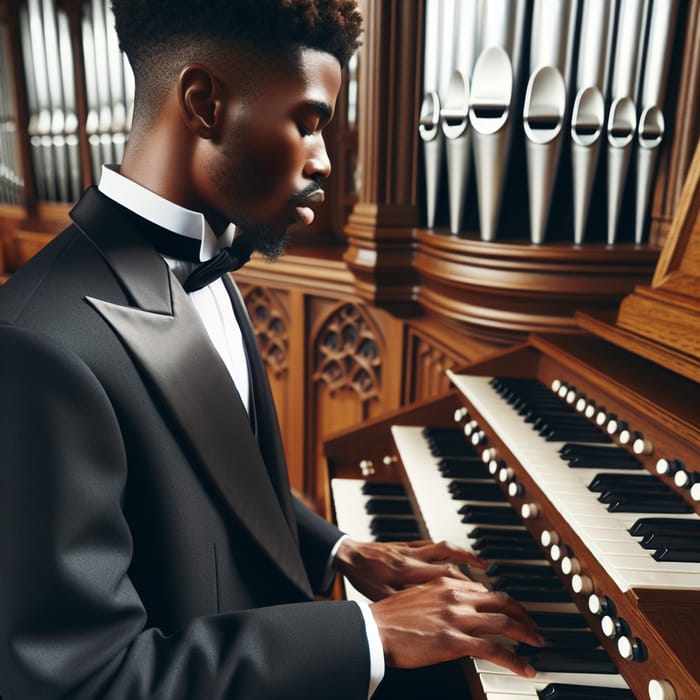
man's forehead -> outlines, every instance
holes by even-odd
[[[332,87],[337,80],[339,86],[341,74],[341,66],[337,59],[332,54],[315,49],[304,48],[299,51],[299,63],[300,76],[308,86],[317,86],[327,89]]]

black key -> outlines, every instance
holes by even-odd
[[[439,444],[428,444],[432,456],[436,458],[449,457],[458,457],[464,454],[464,446],[460,445]]]
[[[629,488],[654,488],[673,493],[667,486],[656,477],[628,474],[610,474],[603,473],[595,475],[588,486],[589,490],[595,492],[606,490],[614,487]]]
[[[631,501],[628,499],[621,498],[613,503],[608,504],[607,509],[610,512],[622,512],[659,513],[671,514],[674,513],[687,513],[692,512],[692,508],[679,497],[678,501],[670,502],[660,502],[653,500],[644,503]]]
[[[546,629],[580,629],[587,628],[587,623],[584,617],[577,613],[538,612],[535,611],[530,613],[530,617],[537,626],[542,634]]]
[[[453,427],[428,426],[423,428],[423,435],[428,439],[432,438],[439,439],[445,439],[463,436],[462,432],[459,428]]]
[[[557,647],[563,650],[580,649],[597,649],[600,645],[600,641],[596,635],[590,630],[580,629],[582,630],[561,630],[545,631],[539,630],[545,641],[545,647]]]
[[[494,590],[508,590],[513,587],[520,587],[539,588],[551,590],[555,590],[564,589],[563,585],[558,578],[544,578],[533,581],[532,577],[524,576],[511,575],[499,577],[493,586]]]
[[[642,470],[644,466],[640,463],[635,461],[613,461],[601,462],[600,460],[585,458],[575,458],[567,461],[568,467],[576,469],[595,469],[608,468],[630,470]]]
[[[569,442],[561,447],[559,451],[562,456],[569,457],[574,457],[579,456],[605,459],[609,458],[613,459],[617,457],[623,459],[637,459],[624,448],[617,446],[604,446]]]
[[[396,533],[388,532],[374,537],[374,541],[381,542],[409,542],[422,539],[419,532]]]
[[[530,602],[571,602],[571,597],[565,589],[557,590],[553,590],[544,588],[532,587],[511,587],[505,591],[513,598],[523,603]]]
[[[406,491],[403,485],[399,483],[369,482],[370,481],[363,483],[362,490],[362,494],[369,496],[375,495],[378,496],[406,496]]]
[[[698,533],[682,534],[669,534],[651,533],[643,538],[640,542],[641,546],[646,549],[657,549],[663,547],[667,547],[677,549],[693,549],[700,548],[700,537]]]
[[[617,674],[617,669],[604,650],[592,650],[585,653],[580,651],[570,655],[548,652],[537,652],[531,657],[530,662],[533,667],[539,671],[582,673]]]
[[[551,410],[545,415],[536,416],[533,412],[525,415],[525,422],[531,422],[534,429],[546,428],[547,426],[554,428],[567,426],[574,427],[579,427],[583,426],[587,429],[589,425],[587,421],[583,420],[579,416],[568,411],[561,411]]]
[[[610,455],[580,454],[561,455],[571,468],[584,468],[634,470],[642,470],[643,466],[641,462],[634,457],[626,453],[615,453],[610,449]]]
[[[547,441],[553,441],[558,442],[570,440],[579,440],[603,442],[606,437],[598,431],[593,429],[573,428],[567,428],[563,427],[559,428],[544,429],[539,433]]]
[[[480,544],[497,543],[507,542],[512,543],[519,542],[525,544],[531,544],[536,546],[531,534],[526,530],[512,530],[504,528],[500,529],[484,527],[476,527],[469,533],[468,537]]]
[[[556,573],[552,567],[548,565],[530,564],[525,563],[521,564],[498,562],[490,565],[485,574],[490,577],[495,577],[508,575],[525,576],[537,578],[541,577],[546,578],[556,577]]]
[[[365,504],[365,509],[368,514],[397,515],[412,515],[413,513],[411,505],[409,501],[405,499],[370,498]]]
[[[532,540],[513,539],[503,538],[481,537],[472,541],[472,547],[476,550],[480,550],[494,548],[502,548],[507,550],[530,551],[536,554],[542,554],[541,548]]]
[[[560,454],[572,468],[595,468],[599,469],[610,468],[632,470],[643,470],[643,464],[634,456],[629,453],[623,448],[575,444],[570,443],[560,448]]]
[[[503,546],[491,545],[493,546],[484,547],[476,550],[482,558],[489,560],[500,560],[504,559],[521,560],[529,561],[534,560],[544,560],[544,556],[540,549],[522,548],[514,546]]]
[[[456,428],[441,428],[429,427],[423,429],[423,434],[426,440],[431,453],[435,457],[458,457],[465,456],[476,457],[478,456],[473,446],[469,443],[461,430]]]
[[[460,430],[453,434],[447,434],[435,436],[429,436],[426,443],[438,450],[443,449],[459,448],[466,452],[468,456],[472,457],[477,456],[474,452],[473,447],[466,437]]]
[[[418,533],[418,529],[416,521],[411,518],[394,518],[377,516],[372,519],[370,525],[370,531],[374,534],[381,534],[389,532],[399,533],[402,532],[413,532]]]
[[[505,536],[518,537],[527,540],[533,540],[532,535],[523,527],[500,527],[476,526],[467,533],[467,537],[474,539],[492,535],[497,537],[502,535]]]
[[[476,482],[452,481],[448,486],[448,490],[451,494],[453,499],[458,500],[505,502],[508,500],[497,483],[489,482]]]
[[[513,509],[504,507],[486,506],[478,506],[470,505],[459,508],[462,515],[461,522],[466,523],[501,524],[520,524],[520,517]]]
[[[648,490],[636,491],[611,490],[609,491],[604,491],[598,496],[597,500],[602,503],[612,503],[619,500],[624,502],[633,504],[637,503],[641,505],[655,502],[660,506],[668,505],[672,505],[679,502],[685,503],[681,497],[673,494],[656,493]],[[659,508],[660,513],[662,508]]]
[[[481,478],[486,479],[491,477],[486,466],[481,459],[475,458],[467,457],[463,459],[441,459],[438,465],[438,469],[442,475],[447,478]]]
[[[676,549],[671,549],[667,547],[662,547],[654,552],[652,556],[656,561],[663,562],[681,562],[700,563],[700,550]]]
[[[547,644],[541,647],[533,646],[523,642],[518,644],[517,650],[520,655],[553,654],[567,656],[581,653],[584,657],[590,655],[597,660],[599,654],[604,653],[600,645],[599,641],[591,631],[586,635],[585,631],[571,633],[568,643],[566,637],[562,635],[562,644]],[[581,634],[581,639],[580,646],[577,646],[575,638],[577,634]],[[593,636],[593,641],[589,638]]]
[[[700,534],[700,518],[640,518],[629,528],[629,532],[634,536],[643,536],[654,532],[661,533],[696,533]]]
[[[580,685],[556,683],[552,683],[537,691],[538,698],[541,700],[636,700],[632,690],[626,689],[603,687],[584,686]]]

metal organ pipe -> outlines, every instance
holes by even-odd
[[[597,176],[605,176],[607,193],[607,220],[602,237],[610,245],[617,243],[622,203],[636,137],[636,192],[635,243],[642,242],[659,148],[664,136],[663,105],[680,0],[426,0],[424,76],[424,95],[418,131],[423,146],[427,227],[432,228],[447,223],[451,234],[463,233],[469,200],[473,197],[478,210],[479,238],[496,242],[505,205],[505,187],[515,148],[524,143],[527,171],[529,231],[522,231],[522,238],[540,245],[557,222],[551,221],[553,196],[560,176],[572,177],[572,242],[583,246],[587,235],[593,235],[590,218],[591,200]],[[570,137],[571,171],[564,173],[560,167],[562,148]],[[600,151],[605,138],[607,153],[604,173],[600,168]],[[471,189],[469,180],[472,158],[476,185]],[[448,213],[437,211],[441,201],[447,201]],[[514,117],[522,108],[522,120]]]

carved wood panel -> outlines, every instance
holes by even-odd
[[[294,425],[289,420],[297,409],[293,404],[293,394],[290,388],[289,354],[290,338],[290,319],[288,299],[285,292],[255,285],[239,284],[254,330],[258,346],[262,355],[279,419],[281,433],[287,456],[290,480],[294,488],[301,490],[303,482],[303,465],[294,458]]]
[[[308,358],[309,408],[307,412],[308,446],[311,451],[310,462],[314,473],[310,474],[307,489],[318,499],[322,499],[325,479],[323,464],[322,441],[327,435],[346,429],[382,412],[390,403],[385,395],[385,369],[388,358],[400,357],[400,347],[388,349],[382,329],[369,309],[352,301],[333,302],[316,298],[311,301],[313,327],[309,337]]]
[[[288,369],[288,352],[289,340],[288,335],[289,315],[287,310],[280,301],[278,292],[257,287],[253,287],[243,296],[251,318],[260,350],[270,375],[270,379],[283,380]]]
[[[411,403],[437,397],[449,389],[449,381],[445,375],[446,369],[451,369],[461,364],[461,360],[454,351],[436,343],[410,327],[407,332],[406,352],[407,356],[405,372],[403,403]]]
[[[344,303],[327,320],[316,339],[315,350],[315,370],[311,379],[315,384],[324,383],[332,399],[339,391],[350,390],[356,394],[362,407],[363,412],[367,412],[369,402],[378,398],[381,391],[382,362],[379,353],[376,330],[356,304]]]

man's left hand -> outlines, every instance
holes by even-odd
[[[403,588],[428,582],[441,577],[448,577],[472,582],[475,590],[485,590],[484,586],[471,580],[463,570],[465,565],[486,568],[488,562],[461,548],[444,541],[437,542],[427,541],[378,543],[374,542],[358,542],[346,536],[336,554],[334,565],[337,571],[346,576],[357,590],[373,601],[379,600]]]

